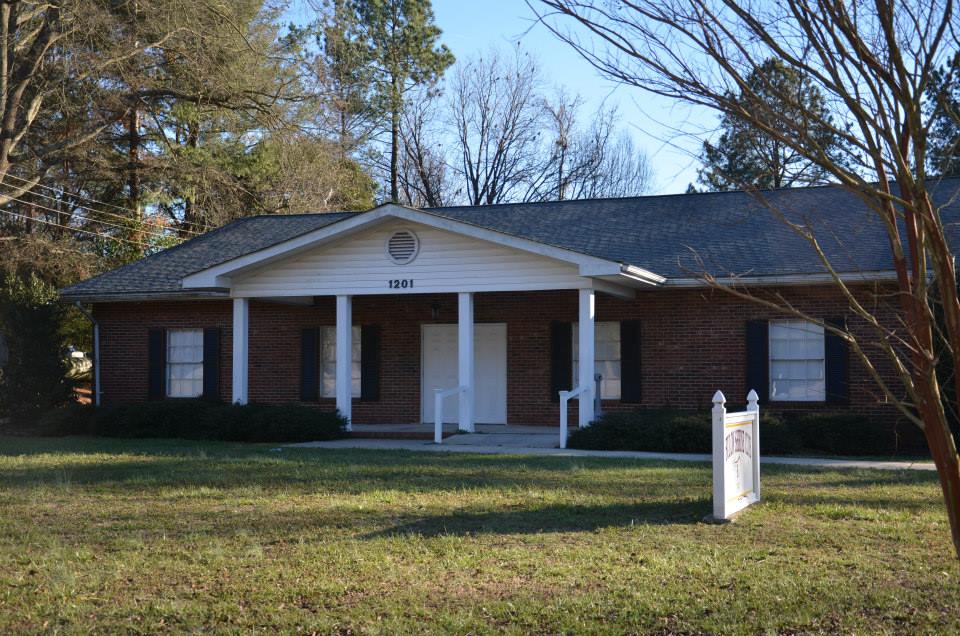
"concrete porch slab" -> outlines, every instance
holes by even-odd
[[[559,446],[559,431],[558,427],[519,425],[490,425],[478,424],[476,433],[468,434],[459,432],[456,424],[444,424],[443,428],[444,444],[460,446],[508,447],[527,448],[555,448]],[[419,424],[354,424],[352,430],[353,438],[398,439],[416,439],[433,440],[434,425],[418,423]]]

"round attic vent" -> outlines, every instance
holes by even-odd
[[[416,258],[419,250],[419,241],[417,236],[411,230],[399,230],[391,235],[387,241],[386,247],[388,255],[395,264],[402,265],[408,264]]]

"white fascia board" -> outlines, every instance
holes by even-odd
[[[733,276],[714,279],[716,283],[708,283],[701,278],[692,277],[667,279],[663,287],[710,287],[716,284],[728,286],[745,285],[755,286],[790,285],[803,285],[833,283],[837,281],[832,274],[803,274],[772,276]],[[897,280],[896,273],[888,271],[848,273],[838,275],[843,283],[859,283],[893,281]]]
[[[369,227],[385,219],[399,219],[440,229],[577,265],[582,276],[592,276],[622,273],[622,264],[491,230],[423,211],[392,204],[387,204],[366,212],[334,223],[291,239],[186,276],[181,283],[184,289],[199,289],[229,287],[232,276],[343,237]]]

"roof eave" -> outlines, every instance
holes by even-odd
[[[208,290],[200,290],[137,292],[116,292],[112,293],[94,292],[81,293],[64,290],[60,293],[61,300],[69,302],[94,303],[115,302],[144,302],[170,300],[200,300],[223,299],[229,298],[229,290],[223,289],[212,289]]]
[[[774,286],[824,284],[834,283],[838,281],[834,275],[827,273],[806,273],[796,274],[752,276],[748,275],[736,276],[714,277],[709,283],[704,277],[668,278],[662,287],[702,287],[725,286]],[[838,274],[840,281],[846,283],[890,282],[896,280],[896,273],[892,271],[872,271],[870,272],[851,272]]]

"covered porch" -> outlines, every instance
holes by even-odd
[[[225,291],[232,299],[232,402],[277,400],[276,382],[297,375],[302,388],[300,399],[313,394],[311,386],[322,387],[316,399],[323,406],[336,409],[353,425],[365,424],[454,422],[460,432],[475,432],[478,424],[559,424],[564,413],[560,388],[577,403],[570,425],[587,426],[594,418],[598,295],[632,302],[638,289],[657,285],[663,280],[643,270],[397,206],[386,206],[185,277],[184,289]],[[361,372],[367,357],[377,373]],[[299,351],[288,348],[294,337],[300,339]],[[566,332],[554,333],[557,321],[566,326]],[[363,394],[376,395],[374,406]],[[550,362],[565,358],[566,366]]]

